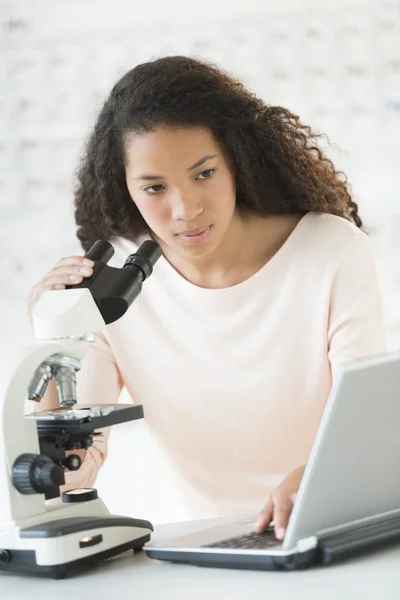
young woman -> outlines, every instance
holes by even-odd
[[[191,493],[189,505],[194,517],[260,512],[257,530],[262,532],[274,518],[277,538],[282,538],[328,394],[341,363],[387,351],[381,294],[369,239],[344,180],[319,148],[316,135],[286,108],[267,105],[236,80],[211,63],[175,55],[136,66],[116,83],[100,112],[80,167],[75,198],[77,234],[85,251],[98,239],[109,239],[116,249],[114,264],[120,266],[146,236],[158,241],[164,253],[138,299],[121,320],[99,332],[85,357],[79,379],[79,401],[85,403],[116,402],[124,385],[133,401],[144,404],[145,420]],[[63,258],[32,290],[29,303],[30,312],[44,290],[59,289],[90,276],[92,264],[79,256]],[[67,473],[68,487],[91,486],[106,455],[107,433],[87,451],[80,471]],[[57,404],[55,388],[48,389],[46,406]]]

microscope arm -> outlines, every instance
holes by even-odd
[[[2,514],[2,519],[6,521],[34,515],[42,509],[43,502],[41,494],[35,493],[21,494],[14,485],[12,474],[13,466],[19,457],[29,454],[40,455],[37,425],[34,419],[28,419],[23,417],[25,410],[25,397],[31,375],[50,356],[66,350],[65,343],[51,342],[31,345],[21,351],[5,392],[4,401],[2,405],[1,431],[3,452],[3,456],[0,462],[0,481],[2,485],[1,494],[10,496],[10,502],[5,503],[3,510],[10,514]],[[60,480],[60,474],[54,464],[42,470],[44,484],[53,484]],[[76,341],[69,344],[68,352],[78,358],[83,356],[86,342]],[[29,488],[30,483],[29,479],[21,481],[21,487]],[[25,451],[21,455],[21,444]]]

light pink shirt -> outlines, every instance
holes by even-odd
[[[273,258],[248,280],[226,289],[204,289],[189,283],[162,257],[155,266],[154,273],[144,284],[142,292],[122,319],[106,328],[91,346],[84,360],[78,384],[79,403],[116,403],[122,387],[126,387],[133,401],[143,404],[146,422],[180,479],[182,497],[189,513],[196,517],[260,511],[268,494],[289,471],[306,462],[336,370],[342,362],[386,352],[386,336],[381,294],[369,238],[355,226],[343,218],[327,214],[308,213]],[[67,487],[92,486],[107,453],[107,435],[95,442],[79,472],[67,473]],[[126,258],[137,246],[123,239],[112,240],[116,251],[112,264],[122,266]],[[126,475],[121,464],[121,481]]]

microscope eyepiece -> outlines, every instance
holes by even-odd
[[[105,240],[98,240],[89,250],[86,256],[95,262],[92,276],[75,285],[66,287],[76,289],[88,287],[106,325],[120,319],[141,291],[143,282],[152,274],[154,265],[162,254],[161,248],[154,240],[144,240],[135,253],[129,255],[121,269],[105,264],[114,254],[114,247]]]
[[[111,259],[115,252],[113,247],[108,241],[102,240],[97,240],[85,255],[85,257],[93,261],[100,261],[106,263]]]
[[[129,255],[124,264],[124,268],[134,266],[139,268],[143,273],[143,281],[149,277],[152,273],[154,264],[160,257],[162,253],[160,246],[156,242],[149,240],[145,240],[134,254]]]

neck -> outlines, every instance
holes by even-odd
[[[287,215],[264,217],[256,215],[236,215],[220,245],[207,255],[195,257],[178,253],[156,238],[156,240],[161,246],[165,257],[176,270],[188,281],[199,287],[214,289],[224,288],[239,284],[250,277],[262,267],[279,249],[293,230],[300,219],[300,215]]]

